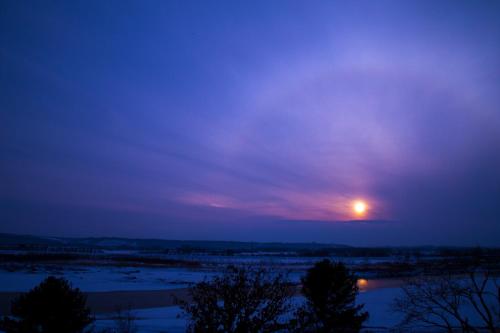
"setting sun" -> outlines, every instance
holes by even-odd
[[[357,215],[361,215],[365,213],[367,209],[367,206],[365,202],[361,201],[355,201],[353,204],[353,209],[354,211]]]

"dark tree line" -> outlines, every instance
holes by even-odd
[[[358,332],[369,315],[362,311],[363,306],[354,304],[358,290],[356,277],[342,264],[323,260],[310,269],[302,280],[301,290],[305,300],[300,306],[293,306],[298,287],[289,283],[285,275],[270,273],[264,269],[229,266],[221,275],[210,281],[204,281],[197,284],[190,290],[191,300],[178,302],[188,319],[187,332],[226,333],[307,332],[331,333],[335,332],[344,333]],[[8,333],[78,333],[94,331],[92,325],[94,319],[86,303],[85,295],[78,289],[74,288],[64,279],[49,277],[39,285],[27,293],[23,294],[12,303],[11,316],[4,317],[0,322],[0,329]],[[108,332],[132,333],[138,331],[130,312],[117,314],[117,328],[103,331]]]
[[[257,270],[231,266],[220,277],[200,283],[191,289],[191,302],[179,301],[180,305],[189,320],[188,332],[197,333],[205,332],[212,333],[247,333],[288,332],[349,333],[359,332],[364,321],[368,318],[368,314],[362,311],[363,305],[355,305],[355,299],[358,292],[357,280],[343,264],[323,260],[310,269],[302,280],[302,292],[306,303],[293,310],[292,297],[297,290],[281,275],[272,276],[261,269]]]

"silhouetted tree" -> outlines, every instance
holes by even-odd
[[[72,288],[68,281],[62,278],[48,277],[44,281],[27,293],[23,294],[13,301],[11,307],[11,316],[3,319],[0,323],[0,328],[8,333],[81,333],[93,320],[90,314],[90,310],[86,305],[86,297],[77,289]]]
[[[500,322],[500,278],[491,275],[488,270],[474,268],[465,276],[453,276],[451,273],[437,277],[418,277],[409,279],[406,284],[402,286],[402,295],[396,299],[393,305],[396,311],[404,314],[404,319],[399,326],[403,328],[420,325],[429,330],[437,328],[449,332],[455,332],[459,330],[463,332],[499,332]]]
[[[204,281],[197,284],[190,290],[191,302],[177,300],[178,303],[189,318],[188,332],[200,332],[213,333],[218,332],[233,333],[248,333],[275,332],[287,327],[282,318],[290,311],[290,298],[293,294],[293,289],[282,274],[269,275],[264,269],[252,269],[229,266],[222,275],[215,278],[211,281]]]
[[[344,333],[359,332],[363,323],[368,317],[368,313],[362,311],[364,305],[355,305],[355,300],[358,293],[357,278],[341,263],[333,263],[329,260],[325,260],[318,262],[311,268],[307,272],[306,276],[302,278],[302,292],[306,299],[306,303],[296,311],[296,317],[292,322],[293,330],[297,332],[310,332],[335,333],[340,332]]]

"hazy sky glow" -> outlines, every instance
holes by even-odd
[[[45,2],[5,1],[0,4],[0,231],[69,236],[114,236],[273,241],[314,241],[366,245],[435,244],[500,245],[500,4],[493,1],[327,1],[323,2],[261,1],[189,1],[77,1]],[[352,210],[353,201],[364,200],[369,207],[361,220]]]

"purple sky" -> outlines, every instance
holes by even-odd
[[[418,1],[240,1],[132,1],[1,1],[0,10],[0,232],[74,236],[107,236],[274,241],[311,241],[366,245],[500,245],[500,3],[493,1]],[[354,216],[351,206],[355,199],[363,199],[370,208],[362,218]]]

